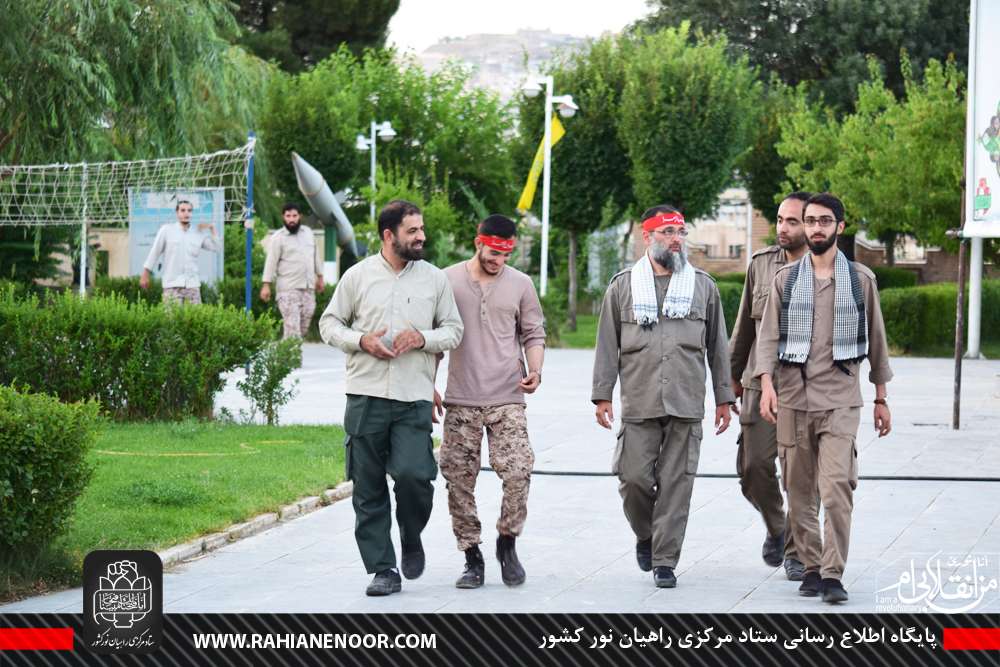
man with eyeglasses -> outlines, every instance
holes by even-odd
[[[804,575],[804,568],[796,552],[792,531],[788,530],[781,489],[774,469],[778,451],[774,425],[760,417],[760,381],[753,377],[753,361],[757,337],[768,296],[776,271],[785,264],[799,260],[808,250],[802,220],[805,204],[812,194],[805,192],[793,192],[782,201],[778,209],[776,222],[777,244],[762,249],[753,254],[746,276],[742,297],[729,348],[733,392],[741,401],[740,424],[741,432],[738,440],[737,467],[742,493],[763,518],[767,533],[761,550],[764,563],[772,567],[784,566],[787,579],[800,582]]]
[[[859,375],[861,361],[867,357],[870,365],[869,379],[875,386],[874,426],[881,438],[891,431],[891,416],[886,400],[886,384],[893,376],[888,360],[888,349],[875,276],[866,266],[848,261],[835,242],[844,228],[844,207],[837,197],[824,192],[808,199],[803,220],[810,254],[776,271],[760,328],[754,374],[761,379],[761,417],[776,425],[776,433],[788,497],[789,523],[805,572],[799,593],[810,598],[821,594],[824,602],[837,603],[849,599],[841,581],[848,553],[854,492],[858,478],[856,439],[862,404]],[[820,536],[816,489],[824,509],[824,534]]]
[[[641,571],[652,571],[655,585],[664,589],[676,586],[674,570],[680,557],[700,450],[705,397],[706,357],[712,374],[717,435],[728,429],[731,411],[738,413],[730,384],[726,327],[719,291],[712,277],[688,263],[685,246],[687,230],[682,213],[666,205],[648,209],[642,216],[643,239],[647,249],[634,266],[613,276],[602,303],[595,354],[592,395],[597,423],[610,430],[613,422],[612,394],[617,380],[621,380],[621,421],[611,471],[618,475],[624,512],[636,538],[636,558]]]

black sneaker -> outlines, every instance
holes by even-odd
[[[788,581],[802,581],[805,573],[804,564],[793,558],[787,558],[784,562],[784,567]]]
[[[402,547],[401,568],[403,575],[408,579],[415,579],[421,576],[424,570],[425,564],[425,555],[422,547],[422,543],[418,541],[415,545],[405,545]]]
[[[484,572],[485,568],[483,555],[477,545],[465,550],[466,564],[463,572],[456,582],[456,587],[462,589],[471,589],[481,587],[484,582]]]
[[[784,533],[782,532],[775,536],[766,535],[762,548],[762,556],[765,563],[771,567],[777,567],[781,565],[783,560],[784,544]]]
[[[656,566],[653,570],[653,576],[655,585],[659,588],[671,588],[676,587],[677,580],[672,568],[667,566]]]
[[[401,591],[401,579],[399,573],[392,569],[386,569],[375,574],[373,579],[366,589],[366,596],[385,596]]]
[[[652,571],[652,537],[645,540],[638,541],[635,548],[636,552],[636,557],[638,565],[641,571],[648,572]]]
[[[496,548],[496,558],[500,562],[502,579],[505,584],[509,586],[514,586],[522,584],[526,577],[525,572],[518,558],[515,548],[515,537],[507,535],[499,535],[497,539]]]
[[[798,590],[801,596],[810,597],[816,597],[820,592],[822,579],[817,571],[807,571],[804,575],[802,582]]]
[[[831,578],[823,578],[821,582],[822,601],[833,604],[847,601],[848,595],[840,580]]]

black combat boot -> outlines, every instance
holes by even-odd
[[[522,584],[525,580],[526,575],[515,550],[515,537],[501,534],[497,539],[497,547],[496,556],[501,566],[502,581],[509,586],[514,586]]]
[[[465,554],[466,562],[464,571],[456,582],[456,587],[462,589],[471,589],[481,587],[484,582],[484,572],[485,568],[483,555],[477,544],[465,550]]]

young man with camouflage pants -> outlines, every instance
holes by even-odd
[[[465,552],[467,566],[455,585],[460,588],[476,588],[483,584],[485,567],[480,547],[481,525],[477,515],[474,491],[481,464],[481,447],[484,428],[488,439],[490,465],[504,483],[496,551],[504,584],[517,586],[525,581],[525,573],[515,550],[515,539],[521,534],[527,514],[527,499],[534,456],[527,434],[524,393],[533,393],[540,384],[545,340],[542,311],[531,278],[505,264],[515,247],[516,224],[510,219],[493,214],[480,223],[475,257],[446,269],[464,325],[462,344],[450,352],[445,402],[444,437],[439,459],[442,474],[447,481],[449,509],[459,550]],[[438,411],[442,408],[440,396],[434,394]],[[527,359],[527,368],[523,365],[522,349]]]

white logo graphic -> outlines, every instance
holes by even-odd
[[[938,552],[924,559],[920,558],[899,559],[877,574],[876,581],[876,612],[895,612],[906,611],[948,613],[964,613],[999,602],[998,579],[1000,575],[1000,557],[996,554],[942,554]]]
[[[94,594],[93,612],[95,621],[99,623],[103,621],[112,623],[116,628],[131,628],[135,622],[140,621],[152,610],[152,595],[151,584],[147,577],[139,575],[135,561],[123,560],[108,564],[107,575],[100,578],[99,588]]]

